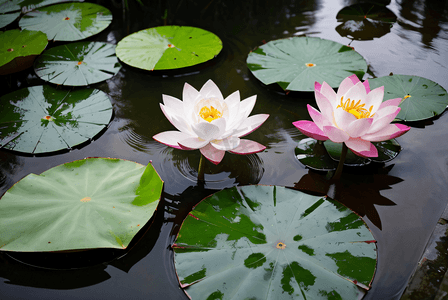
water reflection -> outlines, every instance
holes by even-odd
[[[390,186],[403,181],[402,179],[397,177],[388,175],[394,165],[390,165],[386,167],[379,167],[371,166],[364,168],[357,168],[351,169],[346,167],[339,181],[335,182],[328,178],[328,174],[311,170],[306,174],[295,184],[294,188],[300,190],[317,195],[326,195],[342,203],[354,211],[362,217],[367,216],[372,223],[382,231],[382,224],[381,219],[375,205],[384,206],[390,206],[397,205],[393,201],[379,194],[381,190],[391,189]]]

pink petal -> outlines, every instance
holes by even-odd
[[[337,143],[344,142],[350,138],[348,134],[342,130],[333,126],[324,126],[323,128],[323,132],[327,135],[330,140]]]
[[[378,152],[376,148],[373,144],[370,144],[370,149],[367,151],[358,152],[351,149],[354,154],[363,157],[378,157]]]
[[[411,127],[401,124],[393,124],[391,125],[395,125],[397,128],[398,126],[399,132],[396,133],[389,138],[392,139],[393,139],[402,135],[411,129],[409,128]]]
[[[363,119],[358,119],[352,122],[347,128],[346,132],[353,138],[359,137],[367,133],[370,128],[373,121],[373,118],[361,118]]]
[[[182,149],[178,144],[178,140],[183,140],[188,138],[192,136],[185,133],[177,131],[166,131],[160,133],[153,136],[153,140],[154,139],[159,142],[168,146],[178,149]]]
[[[361,103],[365,103],[367,96],[367,95],[366,91],[362,82],[358,82],[358,83],[348,90],[343,96],[343,102],[347,101],[349,98],[351,103],[351,101],[354,101],[355,103],[359,100],[361,100]]]
[[[200,94],[205,98],[210,98],[215,97],[219,99],[219,100],[223,100],[224,99],[220,90],[214,82],[210,79],[201,87]]]
[[[218,140],[213,140],[210,142],[212,146],[219,150],[225,150],[223,151],[231,150],[235,148],[240,144],[240,139],[237,137],[231,136],[229,137],[224,139]]]
[[[317,140],[321,140],[323,141],[328,139],[328,138],[325,134],[314,122],[305,120],[300,120],[302,121],[298,121],[291,123],[304,134],[309,137],[311,137]]]
[[[345,93],[356,84],[360,81],[356,75],[351,75],[343,80],[339,86],[337,93],[337,101],[339,102],[341,97],[344,96]]]
[[[315,124],[322,130],[324,124],[324,120],[321,113],[310,105],[308,104],[307,103],[307,108],[310,116]],[[329,125],[330,124],[325,124],[325,125]]]
[[[370,89],[369,83],[367,79],[363,82],[364,88],[365,86],[366,93],[370,93],[371,90]]]
[[[376,113],[374,117],[374,121],[368,132],[367,131],[368,134],[377,132],[378,131],[392,122],[398,114],[400,112],[401,108],[392,106],[387,106],[381,110]]]
[[[188,137],[188,138],[178,141],[179,146],[183,149],[186,150],[190,150],[197,149],[201,148],[205,146],[210,142],[203,140],[202,140],[196,137]]]
[[[388,124],[383,128],[375,133],[369,134],[362,136],[362,139],[367,140],[374,142],[378,142],[388,140],[399,136],[403,134],[408,131],[410,127],[400,124]]]
[[[352,114],[348,112],[341,108],[339,108],[334,110],[334,122],[341,130],[346,131],[351,123],[358,119]]]
[[[245,120],[238,130],[237,130],[232,134],[238,137],[241,137],[249,134],[254,131],[262,125],[266,120],[269,116],[269,114],[260,114],[252,116],[251,116]]]
[[[402,98],[393,98],[395,99],[391,99],[383,102],[382,103],[379,108],[378,110],[382,110],[381,109],[386,107],[389,106],[398,106],[401,102]]]
[[[206,158],[214,164],[217,165],[223,159],[225,152],[225,151],[217,149],[210,144],[207,144],[206,146],[200,149],[200,151],[205,158]]]
[[[322,94],[332,103],[333,107],[337,106],[336,101],[337,103],[337,98],[336,93],[331,86],[330,86],[325,82],[323,82],[320,92]]]
[[[200,97],[200,93],[193,87],[187,83],[184,84],[182,99],[184,103],[184,105],[187,105],[192,107],[197,99],[198,98]]]
[[[229,152],[237,154],[250,154],[257,153],[266,149],[266,147],[256,142],[250,140],[246,140],[242,139],[240,142],[239,146],[229,151]]]
[[[333,118],[333,110],[334,108],[332,102],[328,99],[321,93],[319,91],[315,91],[315,97],[317,105],[320,111],[323,116],[323,118],[331,121]]]
[[[359,152],[359,153],[363,152],[368,151],[371,149],[371,145],[370,141],[364,140],[360,138],[351,138],[347,140],[346,139],[345,143],[349,149],[350,148],[353,151]]]
[[[322,85],[320,83],[316,81],[314,87],[315,91],[319,91],[320,93]]]
[[[384,85],[373,90],[369,93],[368,93],[364,103],[365,103],[365,107],[368,111],[372,105],[373,106],[372,111],[372,113],[374,113],[378,110],[382,103],[384,95]]]

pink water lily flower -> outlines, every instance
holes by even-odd
[[[389,99],[383,103],[384,87],[379,87],[371,91],[367,80],[362,83],[355,74],[344,79],[339,86],[337,93],[324,81],[323,84],[315,83],[315,96],[320,112],[309,105],[307,106],[309,114],[314,122],[303,120],[292,123],[304,134],[317,140],[330,140],[337,143],[343,143],[357,155],[365,157],[378,157],[378,151],[371,142],[383,141],[399,137],[408,131],[410,127],[400,124],[390,124],[401,110],[398,106],[402,98]]]
[[[183,101],[168,95],[162,95],[164,101],[160,106],[165,116],[179,131],[168,131],[157,134],[152,137],[157,141],[174,148],[187,150],[198,149],[212,163],[217,164],[222,160],[226,151],[237,154],[250,154],[263,151],[266,147],[256,142],[240,138],[250,133],[259,127],[270,116],[266,114],[260,114],[248,117],[256,103],[256,96],[252,96],[242,101],[238,90],[224,99],[219,89],[212,80],[208,80],[199,91],[198,91],[186,82],[183,91]]]

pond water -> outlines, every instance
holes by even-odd
[[[264,42],[276,39],[304,35],[325,38],[344,44],[349,44],[367,60],[370,72],[363,78],[384,76],[390,73],[416,75],[430,79],[448,89],[448,1],[394,0],[387,6],[397,17],[397,22],[382,36],[369,40],[352,40],[339,34],[335,28],[340,24],[335,17],[339,10],[357,1],[314,0],[304,1],[283,0],[271,1],[155,1],[142,8],[134,0],[128,0],[131,12],[123,14],[120,1],[96,1],[112,10],[114,17],[111,27],[87,40],[106,41],[115,44],[128,34],[146,28],[163,25],[165,10],[167,24],[196,26],[213,32],[222,39],[224,47],[216,59],[199,66],[173,72],[146,72],[125,65],[117,75],[108,81],[90,86],[108,93],[116,114],[108,129],[93,141],[75,149],[48,156],[29,157],[0,149],[0,195],[29,173],[39,173],[62,163],[93,156],[122,158],[145,164],[151,160],[165,183],[164,193],[151,227],[145,227],[129,251],[99,251],[79,255],[68,253],[57,256],[12,256],[0,251],[0,299],[188,299],[177,282],[171,247],[183,219],[192,207],[205,196],[225,187],[249,184],[280,185],[290,187],[298,186],[313,191],[313,184],[298,184],[322,175],[310,171],[296,160],[293,149],[304,136],[290,123],[309,118],[305,104],[315,105],[313,93],[291,93],[287,95],[275,86],[263,86],[246,68],[246,59],[249,52]],[[448,187],[448,119],[445,113],[427,121],[411,123],[412,129],[398,140],[403,149],[396,159],[386,164],[373,164],[359,168],[345,168],[343,176],[345,184],[337,187],[332,194],[363,217],[378,242],[378,264],[372,286],[365,299],[399,299],[421,256],[428,240],[447,203]],[[153,141],[152,136],[162,131],[174,129],[158,107],[164,93],[181,99],[185,81],[198,89],[211,78],[220,88],[225,97],[238,89],[243,99],[256,94],[257,102],[252,114],[270,113],[269,119],[247,138],[268,146],[264,152],[245,157],[227,153],[219,166],[206,165],[205,185],[198,185],[195,179],[200,156],[199,151],[185,151],[172,149]],[[16,74],[1,77],[2,95],[22,87],[45,84],[29,69]],[[88,266],[76,269],[52,270],[31,265],[51,267]],[[97,263],[114,259],[108,263]]]

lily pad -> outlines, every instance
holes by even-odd
[[[361,40],[371,40],[382,36],[390,32],[390,29],[397,18],[395,14],[385,6],[373,4],[374,3],[358,3],[345,7],[339,11],[336,17],[338,21],[343,23],[336,27],[336,31],[342,36],[347,36],[354,39]]]
[[[0,28],[4,27],[16,20],[19,16],[20,14],[20,12],[14,12],[12,13],[5,13],[0,14]]]
[[[371,89],[384,86],[385,95],[384,99],[386,100],[394,98],[403,98],[399,106],[401,110],[396,118],[405,121],[417,121],[427,119],[439,115],[445,110],[448,105],[448,95],[446,90],[438,84],[428,79],[417,76],[403,75],[394,75],[377,78],[369,79],[369,84]]]
[[[99,5],[90,3],[63,3],[41,8],[38,10],[29,12],[23,16],[19,22],[19,26],[23,29],[45,32],[49,40],[62,41],[74,41],[84,39],[100,32],[106,28],[112,22],[112,14],[108,9]]]
[[[277,83],[285,90],[294,91],[314,91],[314,84],[316,81],[321,82],[325,81],[332,87],[338,87],[342,80],[351,75],[355,74],[361,79],[367,69],[367,64],[362,56],[349,47],[332,41],[314,37],[294,37],[285,39],[271,41],[257,48],[248,55],[247,62],[248,67],[256,78],[266,85]]]
[[[156,210],[161,194],[163,182],[151,164],[147,166],[125,160],[106,158],[89,158],[64,164],[50,169],[39,175],[29,174],[8,190],[0,200],[0,250],[29,252],[34,251],[53,251],[100,248],[126,248],[131,240],[148,221]]]
[[[99,90],[93,89],[87,89],[74,91],[58,89],[48,86],[35,86],[22,89],[0,97],[0,142],[0,147],[16,151],[28,153],[43,153],[56,151],[64,149],[69,149],[91,139],[108,125],[112,116],[112,106],[107,94]]]
[[[125,63],[138,68],[146,70],[161,70],[182,68],[202,63],[214,58],[222,50],[222,41],[214,34],[208,31],[198,28],[186,26],[160,26],[139,31],[126,37],[119,42],[116,49],[118,57]]]
[[[36,56],[40,54],[44,50],[48,43],[46,35],[44,33],[37,31],[20,30],[16,29],[17,30],[10,30],[3,32],[0,31],[0,43],[1,47],[0,64],[0,75],[3,75],[15,72],[20,71],[31,66]]]
[[[295,149],[296,156],[299,161],[306,166],[314,170],[325,171],[336,170],[342,150],[342,143],[335,143],[330,140],[321,142],[311,138],[305,138],[300,141]],[[396,157],[401,150],[401,147],[395,139],[379,142],[373,142],[378,151],[378,157],[374,157],[366,158],[358,156],[348,149],[344,165],[353,166],[363,166],[368,164],[372,161],[382,163],[388,162]]]
[[[16,11],[20,11],[27,12],[40,7],[63,2],[82,2],[85,0],[0,0],[0,11],[3,13]]]
[[[368,289],[375,271],[377,253],[374,238],[362,219],[343,205],[330,199],[308,195],[298,191],[276,186],[258,186],[254,185],[226,189],[206,198],[195,207],[184,220],[173,248],[175,252],[175,266],[181,285],[192,299],[324,299],[357,299],[364,289]]]
[[[58,46],[45,51],[35,62],[35,71],[38,76],[44,80],[56,84],[72,86],[80,86],[87,85],[103,81],[112,77],[118,73],[121,67],[115,54],[115,45],[101,42],[79,42]]]

